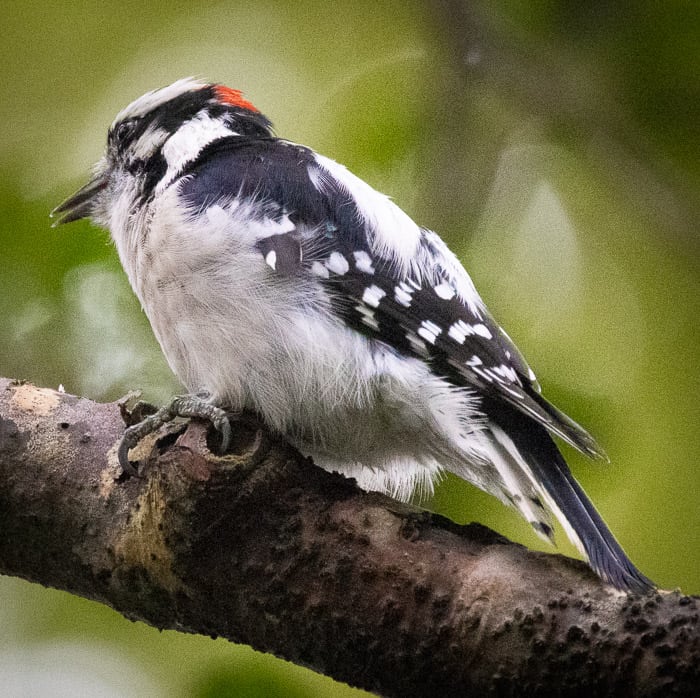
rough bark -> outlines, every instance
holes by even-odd
[[[156,627],[229,638],[386,696],[519,695],[692,695],[700,677],[700,649],[697,599],[666,591],[639,598],[620,594],[602,584],[583,563],[560,556],[528,551],[479,525],[458,526],[441,517],[357,489],[352,481],[323,471],[248,420],[235,425],[236,442],[230,454],[220,458],[208,451],[206,425],[181,426],[142,446],[142,477],[122,477],[114,455],[123,427],[119,404],[104,404],[0,378],[0,571],[94,599]]]

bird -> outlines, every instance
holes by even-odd
[[[86,218],[110,232],[120,260],[168,362],[188,392],[125,432],[118,455],[124,470],[134,470],[127,453],[144,436],[175,416],[208,418],[221,433],[224,449],[232,433],[228,414],[249,410],[321,467],[355,479],[360,487],[406,501],[417,494],[430,494],[441,475],[448,471],[515,508],[543,539],[553,542],[552,514],[600,578],[622,592],[647,593],[655,586],[629,559],[569,469],[554,438],[593,458],[605,458],[603,450],[585,429],[544,398],[532,368],[485,305],[465,268],[436,233],[415,223],[398,205],[334,160],[276,135],[271,121],[236,89],[187,77],[139,97],[118,114],[108,132],[106,149],[88,183],[54,210],[55,226]]]

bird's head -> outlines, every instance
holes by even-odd
[[[264,138],[272,136],[271,122],[243,97],[241,92],[219,84],[203,83],[187,77],[161,89],[146,93],[120,112],[109,129],[105,154],[95,167],[90,181],[53,211],[57,225],[88,217],[102,224],[108,224],[110,204],[125,192],[141,203],[147,201],[155,192],[164,188],[181,174],[187,166],[196,161],[203,150],[217,141],[231,136]]]

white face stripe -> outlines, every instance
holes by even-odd
[[[202,112],[184,124],[167,140],[162,149],[163,155],[167,163],[167,170],[165,175],[158,185],[157,190],[163,190],[180,173],[185,164],[194,159],[206,145],[220,138],[236,134],[219,118],[212,118],[207,112]]]
[[[118,114],[113,122],[113,126],[125,119],[141,117],[148,113],[159,106],[187,92],[194,90],[201,89],[207,86],[207,83],[199,81],[193,78],[189,77],[177,81],[166,87],[148,92],[131,103]]]
[[[163,144],[170,135],[167,131],[150,125],[132,145],[130,148],[130,156],[137,159],[147,159]]]

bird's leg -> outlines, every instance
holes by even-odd
[[[222,437],[221,452],[224,453],[229,447],[231,436],[231,428],[229,419],[225,411],[207,401],[206,396],[190,394],[174,397],[171,402],[143,419],[138,423],[128,427],[125,431],[118,449],[118,459],[123,471],[137,476],[138,471],[129,461],[128,456],[130,449],[134,447],[146,436],[154,432],[164,424],[178,417],[189,418],[200,418],[210,421]]]

